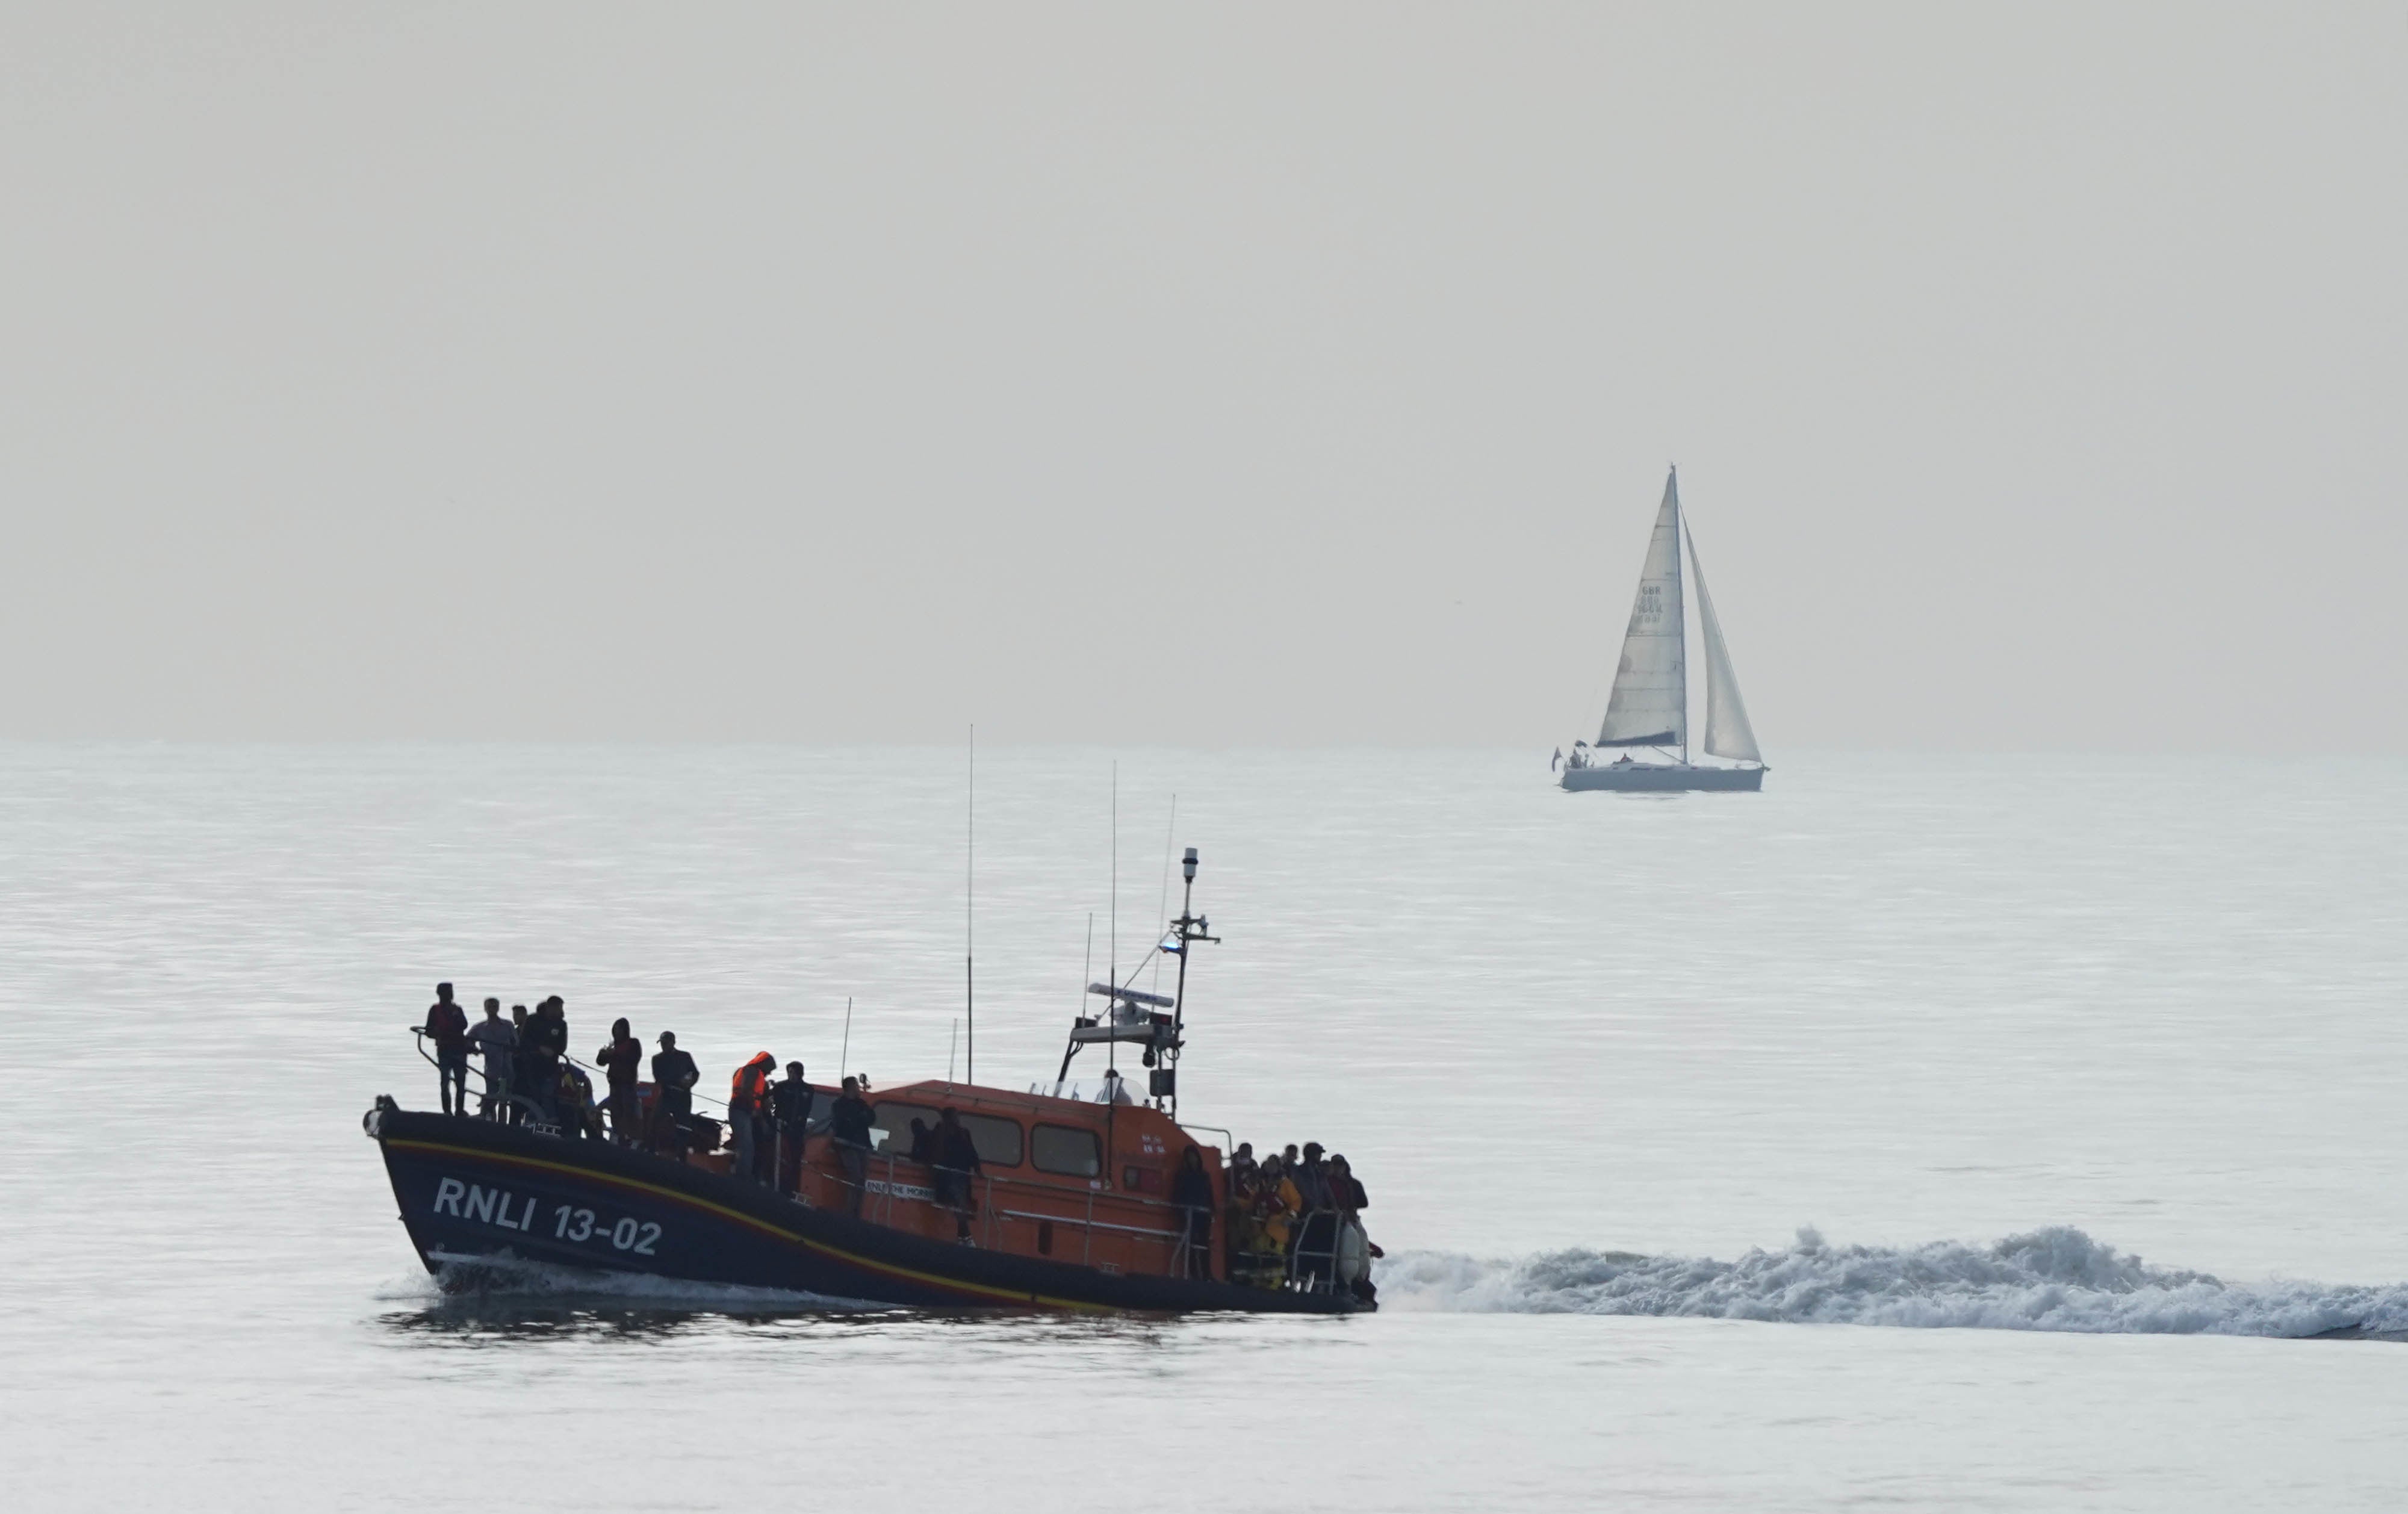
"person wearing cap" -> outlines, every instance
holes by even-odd
[[[674,1032],[663,1031],[658,1037],[659,1050],[651,1059],[651,1068],[662,1112],[671,1121],[682,1121],[692,1115],[692,1091],[699,1079],[699,1069],[691,1055],[679,1049]]]
[[[806,1079],[804,1064],[792,1060],[785,1064],[786,1078],[771,1085],[769,1101],[776,1131],[778,1191],[792,1195],[799,1187],[803,1150],[816,1096]]]
[[[435,1042],[440,1107],[443,1114],[467,1115],[466,1093],[468,1027],[465,1012],[453,998],[453,984],[444,981],[436,985],[437,1000],[428,1009],[422,1030]]]

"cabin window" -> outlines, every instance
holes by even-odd
[[[1021,1126],[1014,1121],[1005,1118],[963,1112],[959,1119],[969,1132],[982,1165],[1018,1167],[1023,1161],[1023,1137]]]
[[[933,1132],[940,1124],[941,1111],[935,1107],[889,1100],[874,1106],[871,1136],[873,1149],[884,1155],[910,1158],[911,1140],[910,1122],[917,1118]],[[959,1118],[968,1132],[982,1164],[1015,1168],[1023,1160],[1022,1127],[1013,1120],[963,1111]]]
[[[1092,1131],[1042,1123],[1033,1126],[1031,1140],[1032,1163],[1039,1171],[1092,1178],[1101,1172],[1099,1141]]]
[[[908,1158],[910,1153],[911,1138],[910,1122],[916,1119],[934,1131],[940,1120],[939,1111],[934,1107],[897,1102],[881,1102],[874,1107],[871,1137],[872,1149],[883,1154]]]

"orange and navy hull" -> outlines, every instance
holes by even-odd
[[[1078,1311],[1203,1311],[1344,1313],[1370,1307],[1348,1295],[1275,1292],[1206,1280],[1111,1274],[1077,1264],[945,1243],[802,1204],[727,1176],[588,1140],[566,1140],[478,1120],[380,1107],[366,1121],[383,1155],[404,1225],[430,1272],[463,1264],[516,1262],[803,1293],[837,1299],[916,1307],[1001,1307]]]

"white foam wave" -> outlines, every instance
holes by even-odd
[[[481,1298],[525,1302],[604,1301],[626,1307],[741,1312],[797,1309],[863,1309],[879,1306],[797,1291],[694,1281],[648,1274],[580,1270],[512,1258],[446,1264],[434,1281],[447,1299]]]
[[[1456,1253],[1407,1251],[1386,1258],[1377,1274],[1383,1307],[1438,1310],[1693,1317],[1771,1321],[2116,1333],[2195,1333],[2297,1337],[2338,1332],[2408,1335],[2408,1285],[2364,1287],[2286,1280],[2229,1284],[2204,1273],[2153,1266],[2092,1239],[2078,1228],[2048,1227],[1984,1245],[1942,1241],[1908,1249],[1829,1245],[1809,1227],[1784,1250],[1753,1250],[1734,1261],[1571,1250],[1511,1260],[1483,1260]]]

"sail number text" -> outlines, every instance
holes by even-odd
[[[536,1232],[539,1207],[536,1199],[448,1177],[441,1178],[432,1205],[433,1211],[526,1234]],[[629,1217],[605,1218],[592,1209],[566,1204],[549,1206],[551,1238],[577,1244],[608,1245],[618,1251],[652,1256],[664,1231],[659,1223]]]

